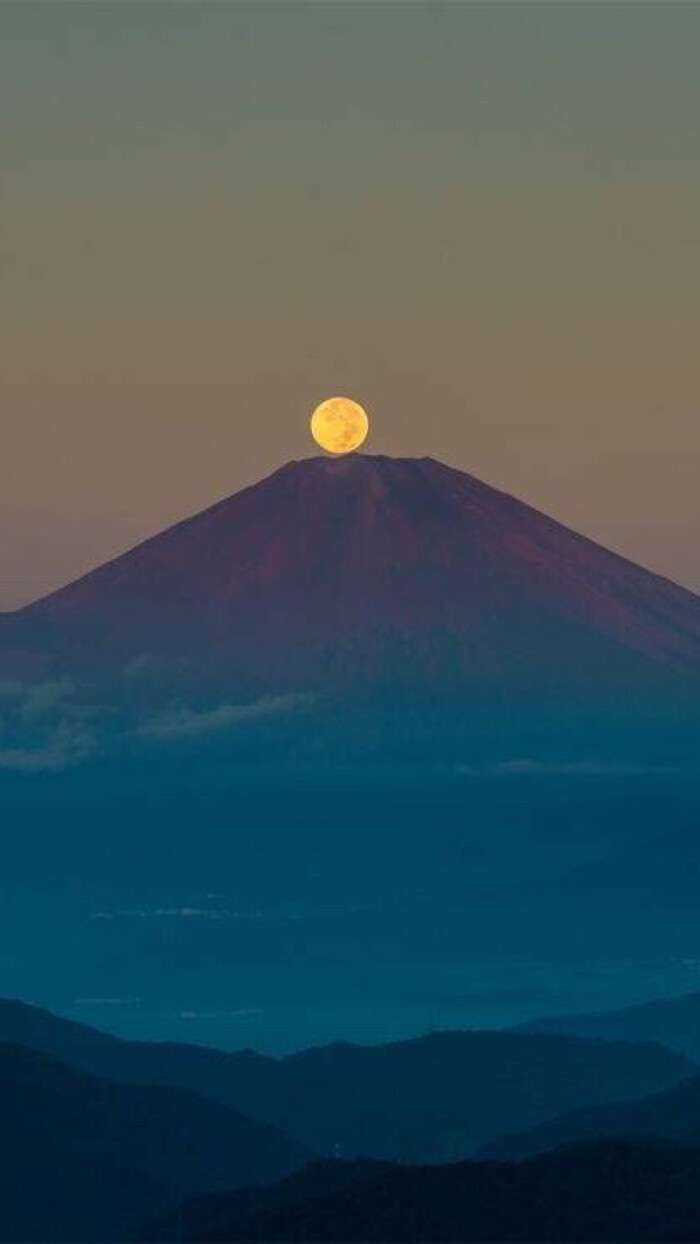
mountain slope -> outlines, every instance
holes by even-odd
[[[678,997],[648,1002],[615,1010],[556,1016],[546,1016],[532,1020],[518,1026],[517,1031],[532,1032],[567,1033],[584,1037],[617,1040],[649,1040],[659,1042],[692,1058],[700,1056],[700,991]]]
[[[246,1051],[233,1055],[199,1047],[123,1042],[19,1004],[5,1002],[0,1010],[0,1035],[52,1052],[76,1067],[126,1082],[185,1086],[274,1126],[312,1152],[432,1162],[464,1157],[481,1144],[548,1119],[574,1106],[642,1096],[669,1087],[693,1073],[694,1065],[658,1046],[585,1041],[563,1036],[527,1036],[498,1032],[452,1032],[380,1046],[331,1045],[276,1059]]]
[[[432,684],[508,680],[544,686],[634,683],[654,666],[697,674],[700,670],[700,600],[693,594],[624,560],[510,497],[436,461],[350,455],[341,460],[313,459],[288,464],[270,477],[166,531],[48,597],[2,620],[4,654],[34,670],[83,665],[94,671],[152,655],[214,671],[219,683],[247,695],[334,687],[376,678]]]
[[[410,1244],[420,1241],[467,1242],[586,1242],[697,1241],[700,1237],[700,1149],[660,1143],[611,1141],[565,1149],[519,1165],[474,1161],[441,1167],[391,1167],[364,1163],[316,1165],[270,1189],[248,1189],[187,1204],[179,1219],[166,1218],[143,1229],[143,1240],[172,1240],[176,1224],[183,1240],[198,1242],[262,1241],[268,1244],[285,1241]]]
[[[633,1102],[620,1102],[570,1111],[525,1132],[508,1137],[484,1147],[481,1156],[503,1160],[519,1160],[552,1150],[564,1145],[603,1138],[620,1137],[624,1138],[647,1137],[678,1140],[690,1144],[700,1144],[700,1078],[694,1077],[674,1086],[670,1090]]]
[[[185,1090],[163,1086],[128,1086],[84,1075],[43,1054],[12,1045],[0,1044],[0,1091],[4,1123],[0,1154],[0,1239],[52,1241],[122,1239],[145,1216],[165,1209],[188,1190],[192,1193],[254,1181],[278,1178],[303,1162],[305,1153],[272,1129],[248,1121],[235,1112]]]

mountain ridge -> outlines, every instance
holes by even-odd
[[[0,1241],[125,1240],[144,1216],[168,1209],[188,1187],[194,1193],[226,1187],[279,1178],[308,1161],[308,1152],[278,1132],[192,1091],[169,1085],[120,1083],[73,1068],[46,1052],[0,1041],[0,1088],[6,1125],[0,1149],[2,1169]]]
[[[57,1057],[74,1069],[124,1084],[160,1084],[188,1090],[272,1128],[308,1152],[430,1162],[462,1158],[482,1144],[560,1114],[576,1105],[640,1098],[669,1087],[697,1072],[695,1063],[654,1043],[594,1042],[568,1036],[512,1033],[497,1030],[437,1032],[409,1040],[370,1046],[339,1042],[275,1058],[248,1050],[230,1054],[208,1047],[124,1041],[21,1003],[0,1001],[0,1036]]]
[[[313,458],[291,461],[266,478],[165,529],[58,590],[2,618],[0,650],[37,669],[120,668],[154,653],[174,667],[187,662],[243,695],[401,682],[432,687],[592,688],[693,679],[700,674],[700,598],[468,474],[430,458],[396,459],[384,456],[352,455],[337,459]]]
[[[700,1146],[700,1077],[694,1076],[668,1089],[637,1100],[581,1107],[565,1112],[530,1129],[504,1137],[500,1140],[482,1147],[478,1154],[480,1158],[511,1161],[519,1161],[569,1145],[607,1138],[671,1140]]]
[[[601,1039],[653,1040],[694,1058],[700,1057],[700,991],[694,991],[674,997],[644,1001],[623,1007],[607,1010],[544,1015],[517,1025],[514,1030],[524,1032],[556,1032]]]
[[[671,1142],[606,1140],[568,1147],[518,1164],[470,1161],[435,1167],[397,1166],[366,1162],[317,1163],[269,1189],[247,1188],[238,1193],[208,1196],[186,1203],[178,1213],[147,1224],[139,1237],[145,1241],[171,1241],[177,1223],[179,1239],[205,1244],[258,1241],[262,1244],[315,1244],[320,1240],[349,1244],[409,1244],[429,1240],[452,1244],[526,1244],[567,1244],[593,1244],[697,1241],[700,1235],[700,1149]]]
[[[272,481],[292,470],[312,466],[339,474],[346,462],[360,459],[379,464],[392,463],[425,465],[433,469],[437,468],[470,480],[473,484],[506,503],[514,503],[537,518],[546,518],[547,522],[579,540],[604,551],[610,556],[636,570],[641,569],[660,584],[692,597],[699,595],[690,588],[665,575],[646,567],[627,556],[610,549],[599,541],[579,532],[530,503],[521,500],[505,490],[494,486],[469,472],[452,467],[429,455],[397,458],[389,455],[378,454],[374,455],[353,453],[337,459],[329,458],[322,455],[290,459],[271,473],[185,516],[147,536],[49,592],[43,593],[15,609],[0,611],[0,618],[9,618],[27,614],[60,596],[99,573],[113,567],[127,557],[157,542],[164,536],[181,530],[193,522],[213,515],[236,498],[251,492],[264,483]]]

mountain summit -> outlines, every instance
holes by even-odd
[[[38,669],[123,669],[132,661],[158,658],[244,696],[401,680],[436,686],[606,686],[633,683],[655,669],[695,676],[700,670],[700,598],[618,556],[500,491],[434,460],[352,455],[337,459],[317,458],[291,462],[260,482],[165,531],[55,593],[3,619],[4,651]]]

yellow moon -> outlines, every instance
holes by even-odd
[[[366,439],[369,428],[368,416],[360,404],[346,397],[336,396],[326,400],[316,407],[311,417],[311,432],[314,439],[321,448],[330,453],[338,455],[349,453],[359,448]]]

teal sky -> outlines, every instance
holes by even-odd
[[[307,431],[309,408],[328,395],[343,391],[364,402],[373,420],[369,451],[439,457],[527,500],[644,564],[699,590],[700,461],[700,5],[693,3],[439,3],[328,3],[6,2],[0,6],[0,333],[0,524],[0,607],[11,608],[312,448]]]

